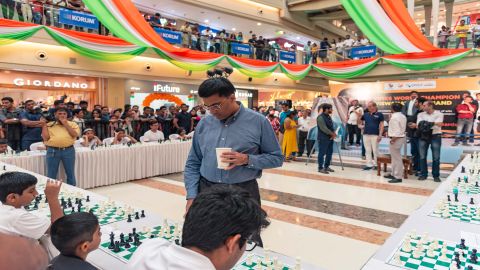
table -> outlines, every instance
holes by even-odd
[[[77,186],[87,189],[96,187],[121,183],[129,181],[173,173],[182,172],[186,162],[191,145],[191,141],[182,142],[169,142],[159,143],[155,142],[147,143],[140,143],[130,146],[122,145],[118,145],[106,147],[100,147],[93,150],[89,148],[76,148],[76,156],[75,173],[77,180]],[[46,175],[46,170],[45,159],[46,151],[33,151],[14,155],[0,155],[0,161],[16,166],[41,175]],[[59,179],[65,179],[65,175],[62,168],[59,174]]]
[[[166,220],[162,217],[146,211],[145,212],[146,217],[138,220],[134,220],[130,223],[124,220],[108,224],[101,225],[102,235],[102,242],[109,238],[109,232],[113,230],[116,231],[131,231],[133,227],[140,229],[145,226],[153,227],[157,225],[162,225]],[[104,270],[121,270],[126,269],[126,263],[118,258],[106,252],[99,248],[88,255],[87,260],[98,268]],[[102,202],[111,202],[105,197],[95,193],[65,184],[62,185],[61,194],[81,194],[82,198],[86,198],[88,196],[91,204],[102,204]],[[0,174],[3,170],[5,165],[6,171],[21,171],[35,175],[39,181],[37,188],[41,194],[45,181],[49,178],[12,165],[0,162]],[[277,258],[282,262],[293,267],[296,263],[296,259],[275,252],[269,251],[271,258]],[[266,253],[262,248],[258,247],[251,252],[245,252],[240,262],[248,256],[262,256]],[[318,267],[302,262],[301,269],[306,270],[320,270]],[[114,206],[125,208],[133,207],[136,211],[140,209],[125,204],[121,202],[116,201]],[[236,265],[233,269],[246,269],[242,266]],[[175,221],[168,220],[168,225],[177,224]],[[45,213],[38,210],[37,214]],[[149,241],[148,239],[142,241]]]
[[[457,178],[464,174],[461,173],[462,166],[469,168],[471,162],[468,155],[454,170],[450,175],[435,191],[426,202],[426,203],[409,216],[402,226],[393,234],[389,237],[385,243],[367,262],[362,269],[386,270],[393,269],[398,270],[398,267],[386,263],[392,256],[395,250],[397,249],[407,233],[414,229],[422,233],[427,231],[431,238],[441,239],[453,242],[459,242],[460,238],[460,231],[479,234],[480,230],[480,225],[476,224],[462,222],[430,216],[435,207],[442,199],[446,199],[447,194],[451,189],[452,185],[452,181],[457,181]],[[478,202],[476,204],[478,208]]]

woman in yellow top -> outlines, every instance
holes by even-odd
[[[298,127],[295,120],[296,112],[292,111],[288,111],[290,112],[287,112],[287,116],[284,122],[284,126],[285,130],[283,139],[282,144],[282,152],[285,157],[286,161],[290,161],[290,160],[294,159],[294,153],[298,152],[297,133],[297,129]]]

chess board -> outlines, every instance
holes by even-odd
[[[467,246],[466,249],[460,249],[460,245],[455,243],[442,240],[431,240],[421,236],[416,235],[412,236],[406,236],[399,248],[395,251],[393,255],[387,262],[388,264],[400,267],[404,269],[411,269],[428,270],[432,269],[439,270],[444,270],[457,269],[454,259],[456,251],[460,254],[460,269],[467,269],[468,266],[472,266],[474,270],[480,270],[480,263],[473,264],[469,259],[473,248]],[[403,250],[406,241],[410,240],[411,246],[411,250]],[[433,254],[428,255],[426,251],[431,248]],[[415,249],[419,246],[419,252],[415,255]],[[465,255],[461,255],[463,251]]]
[[[176,227],[177,226],[167,225],[171,231],[167,234],[165,230],[162,231],[162,228],[166,227],[165,225],[163,226],[156,226],[147,231],[144,229],[140,231],[136,231],[139,237],[140,242],[147,241],[149,239],[162,238],[172,242],[176,240],[180,241],[179,237],[180,233],[175,231]],[[139,246],[136,245],[132,242],[130,243],[131,247],[127,248],[120,246],[120,251],[116,252],[112,249],[109,248],[111,242],[109,238],[110,236],[105,233],[102,237],[102,242],[100,245],[100,249],[110,255],[113,256],[126,263],[129,261]],[[115,235],[115,241],[119,241],[119,236],[121,232],[116,230]],[[129,233],[123,232],[126,239]],[[177,234],[177,236],[174,235]]]
[[[468,204],[451,202],[447,202],[434,210],[428,215],[435,217],[470,223],[475,224],[480,224],[480,209],[476,206]]]
[[[294,268],[277,261],[278,262],[270,261],[266,262],[265,257],[255,254],[249,254],[246,258],[238,262],[237,265],[231,270],[294,270]]]

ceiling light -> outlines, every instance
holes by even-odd
[[[262,25],[259,21],[257,24],[257,26],[261,26]]]
[[[236,31],[236,28],[232,28],[232,31]]]
[[[209,20],[207,19],[203,21],[206,23],[209,23]]]
[[[301,39],[299,38],[301,37],[296,37],[297,40]]]
[[[423,14],[421,13],[417,13],[417,16],[421,16]]]

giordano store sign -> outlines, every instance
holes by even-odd
[[[97,82],[96,78],[73,76],[67,76],[55,74],[48,74],[28,72],[22,72],[5,70],[0,72],[0,87],[9,88],[19,88],[43,90],[63,89],[80,90],[96,90]]]

